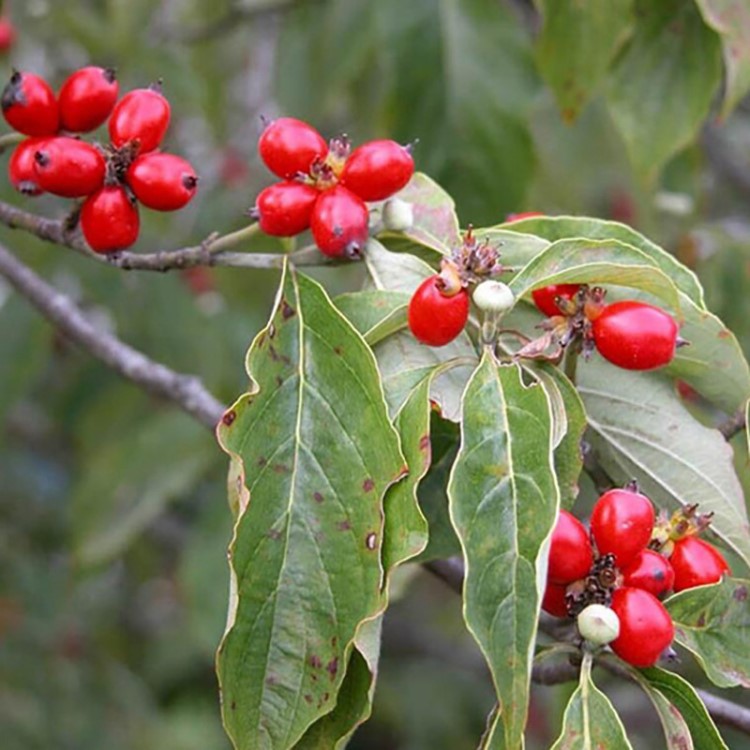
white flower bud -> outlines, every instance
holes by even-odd
[[[487,280],[480,283],[475,289],[473,293],[473,299],[478,308],[484,312],[493,313],[501,313],[506,312],[512,308],[515,300],[514,295],[510,288],[504,283],[492,280]]]
[[[383,205],[382,212],[382,220],[386,230],[403,232],[411,228],[414,222],[413,204],[397,198],[391,198]]]
[[[584,639],[595,645],[606,645],[618,637],[620,629],[620,624],[618,616],[612,609],[600,604],[591,604],[579,613],[577,619],[578,630]]]

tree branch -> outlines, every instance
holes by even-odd
[[[0,245],[0,274],[47,319],[72,341],[127,379],[135,383],[151,394],[171,401],[208,428],[213,429],[220,419],[225,408],[203,385],[199,378],[190,375],[178,373],[146,356],[108,332],[94,326],[72,300],[52,286]]]
[[[739,410],[718,425],[717,428],[727,441],[731,440],[738,433],[745,429],[746,425],[746,419],[745,408],[741,407]]]

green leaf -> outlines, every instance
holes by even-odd
[[[613,57],[631,32],[632,22],[632,0],[619,0],[603,3],[598,0],[536,0],[543,19],[542,29],[536,43],[536,55],[540,71],[554,93],[564,120],[570,122],[575,119],[585,104],[596,91],[603,80]]]
[[[616,482],[623,484],[633,478],[637,479],[644,491],[656,504],[675,509],[685,504],[699,503],[702,512],[713,512],[712,529],[744,558],[750,562],[750,533],[743,492],[734,470],[732,449],[717,430],[703,426],[686,410],[669,380],[658,372],[632,372],[610,365],[596,355],[588,362],[578,366],[579,391],[588,415],[590,440],[603,467]]]
[[[534,217],[513,222],[512,231],[532,234],[552,242],[563,239],[584,238],[595,240],[616,240],[624,244],[632,246],[644,253],[672,280],[679,290],[685,293],[698,307],[705,307],[702,288],[695,273],[679,262],[669,253],[627,225],[612,221],[588,217],[557,216],[559,217]],[[503,225],[496,231],[507,231]]]
[[[500,366],[486,352],[464,393],[461,447],[452,471],[448,489],[451,517],[462,546],[466,566],[464,616],[491,669],[501,709],[488,734],[488,747],[521,748],[528,709],[529,687],[538,615],[544,581],[546,549],[560,500],[552,465],[551,415],[546,393],[540,385],[524,386],[518,365]]]
[[[407,293],[372,290],[346,293],[337,296],[333,301],[337,307],[364,338],[367,343],[372,346],[403,328],[407,325],[407,309],[410,297]]]
[[[725,86],[722,116],[726,118],[750,89],[750,8],[744,0],[695,0],[706,24],[720,35],[725,69]]]
[[[636,171],[652,181],[666,161],[692,141],[709,112],[712,100],[721,79],[720,40],[704,23],[694,3],[680,0],[665,0],[655,3],[650,0],[635,0],[635,33],[619,59],[609,79],[607,99],[613,119],[624,140]]]
[[[315,721],[334,708],[359,625],[381,612],[383,505],[384,492],[405,470],[396,435],[387,415],[374,357],[360,336],[335,307],[318,284],[286,267],[270,323],[255,339],[247,355],[247,369],[254,387],[228,410],[217,432],[222,448],[243,461],[249,500],[237,520],[229,553],[233,595],[227,629],[217,657],[224,723],[237,748],[291,748]]]
[[[632,750],[619,716],[607,696],[596,687],[591,678],[591,656],[586,654],[581,669],[580,682],[570,699],[564,714],[562,732],[550,750],[613,750]]]
[[[555,241],[526,265],[509,284],[517,298],[527,295],[535,288],[551,284],[571,282],[591,283],[601,285],[609,283],[643,290],[659,297],[675,310],[679,311],[679,299],[677,290],[673,282],[647,255],[636,248],[616,240],[569,239]]]
[[[721,583],[686,590],[672,596],[665,603],[675,625],[675,639],[694,654],[711,681],[720,687],[730,687],[738,685],[750,688],[750,653],[747,648],[747,634],[750,627],[750,604],[748,597],[750,581],[726,577]]]
[[[698,750],[728,750],[705,706],[692,685],[679,675],[656,667],[639,670],[632,670],[633,676],[637,679],[652,701],[658,713],[664,729],[668,750],[691,750],[694,746]]]

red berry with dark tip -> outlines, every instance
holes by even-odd
[[[557,617],[568,617],[568,611],[566,601],[566,585],[561,585],[548,582],[543,597],[541,608],[546,612]]]
[[[367,239],[369,215],[368,210],[362,199],[340,184],[319,194],[311,214],[311,230],[317,246],[324,254],[333,257],[357,257]]]
[[[620,623],[620,630],[618,638],[611,642],[610,646],[619,657],[635,667],[646,667],[653,666],[664,651],[672,642],[674,635],[674,628],[670,615],[660,601],[647,591],[637,588],[623,587],[614,591],[612,599],[611,608],[618,616]]]
[[[43,136],[56,134],[59,128],[59,108],[53,90],[43,78],[32,73],[15,71],[3,92],[1,102],[4,117],[10,126],[17,131],[29,136]]]
[[[137,207],[128,195],[125,189],[120,186],[106,186],[87,198],[82,207],[80,217],[80,225],[85,238],[89,245],[95,252],[104,254],[127,248],[136,241],[139,231],[139,217]]]
[[[135,140],[139,143],[138,153],[144,153],[152,151],[160,145],[166,133],[170,120],[171,111],[169,103],[160,91],[155,88],[146,88],[129,91],[115,106],[109,120],[109,133],[112,144],[118,148]]]
[[[87,66],[76,71],[67,78],[59,91],[58,100],[60,112],[60,121],[62,129],[77,133],[88,132],[97,128],[109,117],[115,105],[119,90],[119,86],[113,69],[91,66]]]
[[[309,228],[313,209],[320,194],[315,188],[298,182],[286,181],[274,184],[264,189],[258,196],[255,209],[261,229],[267,234],[275,236],[294,236]]]
[[[291,117],[283,117],[272,121],[265,128],[259,139],[258,148],[262,160],[273,173],[285,179],[292,179],[299,173],[307,174],[313,161],[325,158],[328,151],[328,145],[318,131],[307,123]]]
[[[354,150],[346,161],[340,179],[341,183],[365,201],[376,201],[388,198],[407,184],[414,173],[414,162],[408,147],[403,146],[392,140],[375,140],[363,144]]]
[[[8,168],[10,182],[17,191],[29,196],[37,196],[44,192],[39,183],[35,168],[35,153],[47,139],[43,137],[34,137],[26,139],[17,145],[10,158]]]
[[[549,555],[548,580],[552,583],[559,584],[567,584],[587,576],[593,564],[593,556],[588,532],[583,524],[569,512],[565,510],[561,510],[552,534]]]
[[[674,570],[675,579],[673,591],[677,592],[694,587],[719,582],[725,573],[731,572],[728,564],[721,552],[703,539],[693,536],[689,536],[675,542],[673,550],[669,560]]]
[[[441,276],[437,274],[424,280],[416,290],[410,301],[408,311],[408,324],[413,335],[422,343],[436,347],[445,345],[456,338],[465,327],[469,314],[469,293],[461,287],[455,294],[447,295],[443,293]]]
[[[82,197],[92,194],[103,185],[106,168],[104,157],[92,144],[66,136],[46,138],[36,151],[34,156],[37,181],[42,189],[53,194],[65,197]]]
[[[558,284],[544,287],[532,291],[532,298],[537,308],[548,317],[557,316],[561,315],[562,313],[557,304],[556,300],[560,297],[567,300],[574,298],[580,288],[580,284]]]
[[[639,552],[626,568],[621,571],[623,576],[623,585],[645,590],[658,597],[672,589],[675,581],[675,573],[669,561],[662,555],[650,549],[646,548]]]
[[[184,158],[171,154],[153,152],[144,154],[136,158],[127,171],[126,180],[138,200],[146,207],[161,211],[171,211],[180,209],[192,199],[197,189],[198,179],[191,164]]]

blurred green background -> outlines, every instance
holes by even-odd
[[[356,143],[376,136],[416,142],[416,164],[454,194],[462,224],[491,225],[518,210],[586,214],[628,222],[662,244],[701,274],[711,308],[750,346],[750,211],[750,104],[743,104],[719,124],[720,38],[706,27],[681,48],[681,34],[702,24],[693,1],[669,0],[651,21],[663,34],[650,77],[627,57],[637,39],[630,26],[610,27],[612,72],[582,101],[579,117],[566,124],[545,77],[582,42],[575,37],[539,40],[539,11],[523,0],[213,0],[89,0],[85,2],[5,1],[19,38],[0,63],[6,78],[13,67],[43,74],[56,88],[73,69],[89,63],[116,67],[123,92],[161,78],[174,112],[166,147],[191,159],[202,179],[196,200],[175,215],[143,211],[140,250],[172,249],[242,227],[257,192],[272,181],[254,153],[262,116],[285,114],[308,119],[328,137],[346,131]],[[225,550],[232,529],[224,491],[226,462],[209,432],[169,406],[154,401],[63,340],[0,280],[0,746],[5,750],[226,750],[212,661],[225,619],[227,577]],[[2,227],[0,241],[129,343],[173,368],[198,375],[227,404],[245,389],[244,352],[267,315],[277,278],[276,272],[222,269],[156,274],[118,271]],[[458,598],[423,571],[412,570],[386,620],[384,652],[373,718],[350,743],[354,749],[455,750],[474,748],[492,701],[491,684],[479,653],[463,630]],[[536,690],[528,747],[546,747],[555,738],[568,687]],[[611,693],[640,747],[652,748],[655,717],[627,685],[615,684]],[[63,217],[71,204],[57,198],[25,199],[1,181],[0,198],[48,216]],[[315,272],[333,294],[355,286],[362,273],[355,267]],[[667,146],[643,165],[651,145],[679,119]],[[247,250],[283,250],[279,242],[258,237]],[[636,119],[640,131],[623,140],[623,113]],[[673,98],[685,92],[692,109]]]

